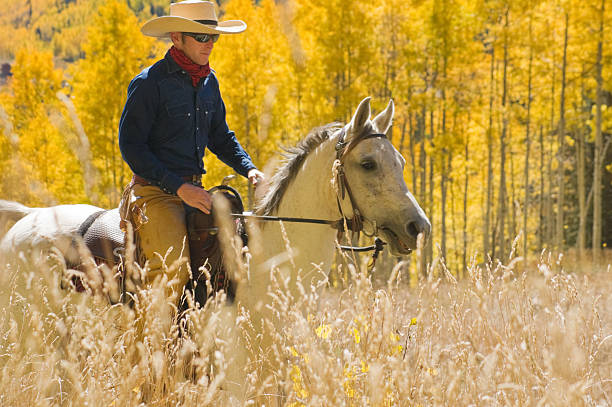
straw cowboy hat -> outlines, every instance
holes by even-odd
[[[151,19],[142,26],[141,30],[144,35],[155,37],[166,37],[172,32],[184,32],[208,34],[236,34],[242,32],[246,29],[246,23],[240,20],[230,20],[219,22],[216,15],[214,4],[210,1],[192,0],[186,0],[170,4],[170,16],[163,16]]]

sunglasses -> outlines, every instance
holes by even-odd
[[[203,34],[195,33],[183,32],[183,36],[184,35],[194,38],[197,42],[204,43],[208,42],[211,39],[214,44],[218,39],[220,35],[221,34]]]

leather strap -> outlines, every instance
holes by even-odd
[[[340,197],[337,197],[338,205],[341,214],[343,218],[351,221],[349,229],[354,233],[360,233],[363,229],[363,217],[356,203],[347,180],[344,170],[344,158],[357,144],[366,139],[373,138],[386,138],[386,135],[382,133],[374,133],[355,137],[348,142],[345,141],[346,127],[343,127],[340,132],[336,146],[336,158],[340,164],[337,168],[337,176],[338,186],[340,190]],[[353,218],[347,218],[342,209],[340,199],[344,199],[347,193],[353,210]]]
[[[195,185],[202,185],[202,176],[203,175],[199,174],[197,175],[185,176],[179,177],[181,178],[185,181],[191,183]],[[151,185],[155,185],[144,178],[134,174],[132,178],[132,182],[135,184],[144,185],[144,186]]]
[[[78,235],[82,237],[84,237],[88,230],[91,226],[97,219],[99,216],[106,212],[106,210],[101,210],[93,213],[85,219],[85,220],[79,227],[77,231]]]

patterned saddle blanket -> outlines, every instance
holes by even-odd
[[[124,232],[119,228],[120,221],[120,217],[118,209],[104,210],[91,214],[80,227],[78,232],[97,263],[103,262],[112,267],[121,263],[121,256],[124,246]]]

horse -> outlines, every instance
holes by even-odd
[[[226,324],[234,326],[240,310],[247,310],[251,318],[249,338],[258,338],[258,344],[247,348],[269,349],[272,340],[261,321],[270,321],[282,325],[269,306],[273,300],[270,290],[275,277],[284,282],[289,296],[298,299],[301,287],[320,287],[326,278],[326,273],[331,267],[337,246],[338,230],[330,224],[382,238],[393,255],[406,255],[416,248],[419,234],[426,239],[431,231],[431,225],[426,215],[408,189],[403,176],[405,160],[386,136],[391,127],[394,111],[392,99],[381,113],[372,118],[369,96],[360,103],[347,125],[332,123],[314,130],[294,147],[286,150],[284,161],[269,180],[269,187],[254,213],[263,217],[285,217],[326,220],[328,224],[314,223],[258,222],[260,250],[253,250],[248,276],[239,279],[236,285],[234,301],[227,305]],[[0,241],[0,254],[38,251],[56,247],[69,262],[77,262],[79,254],[74,247],[74,236],[87,218],[101,209],[90,205],[64,205],[48,208],[28,208],[16,202],[0,202],[0,215],[18,220]],[[227,375],[228,389],[239,401],[247,398],[241,385],[245,379],[244,367],[249,359],[249,352],[236,329],[231,339],[236,350]],[[276,366],[270,365],[265,369],[273,375]]]

